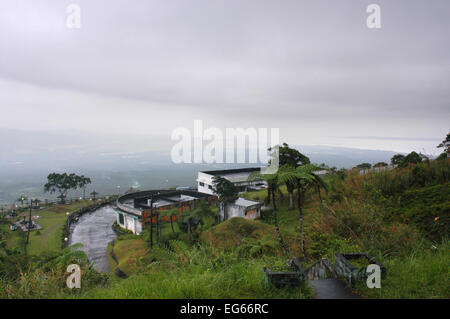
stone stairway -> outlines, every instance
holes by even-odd
[[[343,282],[337,279],[333,278],[324,279],[310,280],[309,284],[313,287],[315,295],[315,299],[362,299],[362,297],[358,295],[353,293]]]
[[[327,259],[321,259],[306,270],[306,278],[311,286],[313,287],[315,295],[315,299],[362,299],[362,297],[353,293],[349,287],[345,283],[338,279],[332,263]]]

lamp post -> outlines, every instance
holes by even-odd
[[[150,246],[152,249],[153,245],[153,195],[151,196],[150,209]]]
[[[25,250],[29,242],[29,238],[31,229],[32,222],[31,219],[32,203],[33,202],[31,198],[29,202],[30,203],[29,208],[29,219],[28,226],[27,237],[25,247]]]

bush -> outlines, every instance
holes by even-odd
[[[86,298],[122,298],[126,296],[130,298],[246,298],[306,298],[312,296],[311,291],[307,286],[300,287],[279,289],[265,286],[262,268],[280,265],[285,263],[284,258],[273,257],[251,258],[238,258],[235,252],[229,252],[214,248],[204,244],[191,247],[184,242],[176,241],[170,241],[170,249],[155,247],[146,258],[149,262],[145,273],[141,273],[124,280],[112,282],[110,286],[105,288],[91,289],[79,297]]]

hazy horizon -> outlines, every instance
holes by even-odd
[[[369,1],[295,0],[243,0],[141,1],[131,3],[125,0],[29,1],[0,1],[0,197],[12,197],[17,192],[40,192],[43,179],[51,171],[91,172],[105,191],[112,190],[118,182],[127,187],[136,182],[146,186],[166,185],[168,179],[175,184],[189,183],[198,166],[175,166],[167,154],[177,142],[170,139],[175,128],[184,127],[192,132],[195,119],[203,121],[204,128],[279,128],[279,141],[299,148],[316,161],[339,167],[350,167],[362,162],[388,161],[393,154],[414,151],[434,156],[442,152],[436,147],[448,133],[450,113],[450,47],[448,39],[450,2],[442,0],[428,1],[418,0],[376,1],[380,8],[381,28],[369,29],[367,23]],[[72,28],[74,9],[67,6],[72,3],[79,7],[79,28]],[[153,171],[154,175],[139,178],[139,173]]]

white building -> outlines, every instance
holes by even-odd
[[[226,212],[226,219],[230,219],[234,217],[241,217],[247,219],[253,219],[260,218],[261,203],[259,202],[249,200],[242,198],[238,198],[234,203],[226,204],[225,210]],[[220,212],[220,221],[225,219],[222,212]]]
[[[200,201],[208,201],[212,200],[216,197],[190,190],[151,190],[125,194],[118,198],[116,203],[117,209],[117,222],[120,227],[129,230],[135,234],[140,234],[145,226],[150,224],[150,213],[153,209],[153,223],[156,224],[157,217],[164,210],[176,208],[180,216],[184,210],[195,208]],[[171,220],[177,220],[178,218],[176,213]],[[164,222],[165,217],[161,218]]]
[[[239,192],[246,192],[246,191],[262,189],[267,187],[267,183],[262,179],[250,181],[248,179],[251,173],[260,170],[260,168],[244,168],[240,169],[219,170],[207,171],[199,171],[197,180],[198,186],[198,192],[212,195],[214,194],[213,187],[214,189],[213,179],[216,175],[227,179],[232,182]]]

